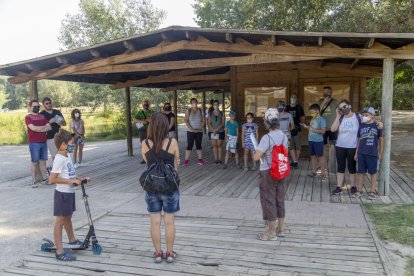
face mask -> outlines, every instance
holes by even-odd
[[[213,105],[213,109],[216,110],[218,110],[218,106],[217,105]]]
[[[341,110],[344,115],[348,115],[350,113],[351,109],[348,107],[344,109],[341,109]]]
[[[284,112],[284,108],[277,108],[278,112],[280,113]]]
[[[144,109],[148,109],[148,104],[144,104],[143,107]]]
[[[34,113],[39,113],[39,106],[34,106],[36,107],[32,107],[34,108],[32,109]]]
[[[362,120],[363,123],[367,123],[372,119],[368,116],[364,116],[363,115]]]
[[[314,118],[318,117],[318,114],[314,113],[311,114],[312,118]]]
[[[295,105],[297,103],[297,99],[295,98],[291,98],[290,101],[291,105]]]
[[[253,119],[247,119],[248,124],[249,123],[252,123],[253,121]]]
[[[193,104],[192,102],[192,106],[195,108],[197,108],[197,103],[195,101]]]
[[[76,113],[74,114],[75,118],[79,118],[80,117],[80,113]]]
[[[164,106],[164,111],[171,111],[171,107],[170,106],[166,106],[165,108]]]
[[[76,148],[72,145],[68,145],[66,149],[67,152],[69,153],[73,153],[74,152],[74,148]]]
[[[324,94],[324,97],[329,98],[333,97],[329,94]]]

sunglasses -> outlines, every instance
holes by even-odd
[[[49,102],[45,102],[44,105],[51,105],[53,103]]]
[[[349,107],[346,105],[341,106],[343,107],[338,107],[341,109],[345,109]]]

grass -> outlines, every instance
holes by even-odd
[[[392,241],[408,246],[414,247],[414,204],[393,204],[381,205],[365,204],[364,208],[366,212],[370,217],[375,225],[378,236],[383,240]],[[406,269],[406,275],[414,275],[414,259],[410,258],[407,262]]]
[[[82,118],[85,124],[86,141],[106,141],[124,139],[126,138],[126,134],[125,121],[123,113],[119,111],[114,111],[106,113],[97,111],[83,114]],[[27,131],[24,122],[24,118],[27,113],[23,111],[11,111],[13,112],[0,113],[0,145],[12,145],[27,144]],[[67,126],[63,128],[69,130],[70,113],[62,112],[67,122]],[[137,137],[137,132],[133,125],[133,135]],[[183,118],[178,117],[178,123],[183,123]]]

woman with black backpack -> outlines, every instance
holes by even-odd
[[[179,201],[179,191],[178,189],[179,179],[177,171],[180,161],[178,144],[176,139],[168,137],[169,125],[167,117],[162,113],[155,113],[151,118],[148,129],[148,137],[142,145],[142,155],[148,166],[148,168],[139,179],[145,191],[145,198],[147,205],[147,209],[150,214],[151,228],[151,238],[155,249],[154,258],[155,263],[160,263],[164,259],[169,263],[175,262],[176,254],[173,249],[175,234],[174,214],[180,210]],[[165,254],[161,249],[161,212],[164,211],[165,237],[167,250]],[[166,177],[164,181],[157,180],[159,176],[152,178],[153,174],[162,174]],[[167,187],[158,187],[163,184]],[[146,187],[147,184],[153,187]]]

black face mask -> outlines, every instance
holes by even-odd
[[[166,106],[165,108],[164,106],[164,111],[171,111],[171,106]]]
[[[36,107],[33,107],[32,111],[33,109],[33,113],[39,113],[39,106],[34,106]]]
[[[351,110],[348,106],[347,108],[341,109],[341,111],[344,115],[348,115],[350,112]]]

